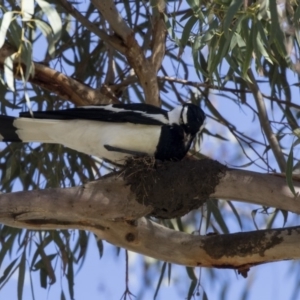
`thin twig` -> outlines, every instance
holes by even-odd
[[[248,86],[249,88],[252,92],[257,106],[260,123],[265,133],[271,148],[281,171],[281,172],[285,172],[286,168],[286,161],[276,136],[273,132],[269,121],[267,112],[263,97],[257,84],[254,77],[253,73],[249,68],[248,73],[248,75],[251,81],[252,82],[248,82]]]
[[[74,79],[47,66],[38,63],[34,63],[34,75],[29,77],[28,81],[45,89],[57,94],[61,98],[72,102],[77,105],[94,105],[101,104],[118,103],[118,99],[106,96],[106,94],[98,90],[91,88],[77,80]],[[15,52],[14,48],[6,43],[5,43],[0,50],[0,69],[3,68],[4,60],[10,55]],[[15,72],[14,76],[17,78],[21,78],[19,73]],[[22,63],[22,67],[25,68],[26,67]]]
[[[99,37],[104,41],[113,47],[120,52],[123,53],[125,52],[125,48],[123,44],[122,45],[122,41],[115,36],[111,36],[107,34],[104,30],[99,29],[95,24],[91,22],[86,18],[73,6],[66,0],[59,0],[61,6],[77,20],[89,30]]]
[[[167,81],[171,83],[179,83],[183,85],[193,86],[198,88],[201,87],[207,88],[215,90],[224,91],[230,92],[234,94],[241,93],[252,93],[252,91],[248,90],[238,89],[219,86],[214,85],[206,83],[196,82],[191,81],[174,77],[164,76],[158,76],[158,80],[161,81]],[[300,109],[300,105],[283,100],[261,93],[263,97],[269,100],[286,105],[290,107],[294,107],[295,108]]]

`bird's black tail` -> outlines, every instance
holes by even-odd
[[[21,140],[16,132],[17,128],[13,125],[16,118],[14,117],[2,115],[0,115],[0,141],[13,142],[21,142]]]

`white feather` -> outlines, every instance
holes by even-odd
[[[180,125],[181,114],[182,112],[183,107],[182,106],[178,106],[176,107],[172,110],[168,112],[169,123],[170,125],[172,124],[176,124]]]
[[[20,139],[24,142],[34,142],[57,143],[62,144],[77,151],[107,159],[111,161],[122,163],[121,161],[125,159],[126,154],[107,150],[103,147],[105,145],[131,151],[146,153],[150,155],[154,155],[159,140],[161,128],[160,126],[154,126],[126,123],[112,123],[84,120],[50,120],[23,118],[19,118],[14,121],[13,125],[18,128],[17,133]]]

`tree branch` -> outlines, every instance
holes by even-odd
[[[210,196],[228,200],[232,199],[243,202],[256,204],[268,207],[272,207],[300,214],[300,204],[299,197],[295,197],[290,190],[287,184],[285,175],[279,174],[264,174],[248,171],[231,169],[226,172],[225,176],[221,179],[220,183],[216,188],[215,193]],[[294,182],[293,182],[296,192],[300,192],[300,180],[299,176],[295,175],[293,176]]]
[[[281,171],[281,172],[285,172],[286,168],[286,162],[280,146],[275,134],[274,134],[270,125],[263,97],[256,82],[256,80],[254,76],[252,71],[249,69],[248,71],[248,75],[251,81],[252,82],[247,82],[249,88],[252,92],[257,106],[260,123],[264,131],[277,162]]]
[[[65,228],[73,228],[89,230],[95,233],[98,237],[118,246],[165,261],[190,266],[200,266],[224,268],[243,268],[267,262],[289,259],[300,259],[300,227],[239,233],[224,235],[197,236],[169,229],[142,217],[151,213],[153,207],[140,204],[136,201],[136,196],[129,185],[118,173],[83,186],[64,189],[50,189],[4,194],[0,194],[0,222],[9,226],[39,230]],[[300,201],[294,198],[287,185],[284,177],[237,170],[227,170],[210,197],[219,197],[227,199],[232,199],[275,207],[300,213]],[[196,173],[201,171],[201,161],[193,161],[193,165],[196,169]],[[174,167],[179,169],[189,177],[187,170],[173,162]],[[300,192],[299,179],[294,182],[296,192]],[[182,203],[186,202],[185,194],[182,194]],[[217,176],[209,173],[205,176]]]
[[[135,38],[132,30],[130,29],[117,10],[115,5],[113,1],[109,0],[102,1],[92,0],[92,2],[99,11],[103,17],[110,25],[119,37],[121,37],[126,48],[124,55],[125,55],[127,59],[129,64],[134,70],[139,80],[145,94],[145,102],[156,106],[160,105],[159,93],[159,89],[157,79],[157,71],[155,67],[150,60],[147,59],[144,54],[142,48],[138,44]],[[157,50],[159,48],[156,46]]]
[[[99,90],[90,88],[90,87],[51,68],[42,64],[34,63],[34,69],[35,71],[33,76],[30,76],[28,81],[45,89],[57,94],[61,99],[69,100],[75,104],[80,106],[89,105],[105,104],[114,103],[119,103],[118,99],[109,95],[111,97],[107,97],[105,93],[99,91]],[[0,50],[0,68],[3,68],[4,62],[6,58],[15,52],[15,50],[11,45],[5,44]],[[20,78],[20,74],[14,73],[15,77]],[[25,69],[26,67],[24,64],[23,66]]]
[[[125,48],[121,40],[116,37],[117,36],[112,36],[108,35],[105,31],[98,28],[95,24],[91,22],[87,19],[73,6],[67,1],[65,0],[59,0],[59,2],[64,9],[83,25],[89,30],[99,37],[105,42],[119,51],[119,52],[124,54],[125,50]]]
[[[154,2],[153,13],[154,17],[153,17],[152,40],[152,53],[150,57],[150,60],[154,67],[157,73],[160,68],[165,54],[166,38],[166,27],[163,16],[163,12],[165,11],[165,1],[163,0],[156,0],[152,2]]]
[[[199,88],[200,87],[207,88],[218,91],[226,91],[230,92],[234,94],[240,93],[241,94],[246,94],[251,93],[253,92],[249,90],[241,89],[231,88],[223,86],[218,86],[210,84],[206,82],[204,82],[204,83],[191,81],[175,77],[163,76],[158,76],[158,80],[162,82],[165,81],[172,83],[179,83],[179,84],[191,86]],[[260,94],[266,99],[285,105],[289,107],[293,107],[299,109],[300,109],[300,106],[297,104],[283,100],[279,99],[275,97],[272,97],[263,93]]]
[[[118,36],[119,36],[125,41],[127,40],[128,36],[132,35],[133,33],[131,29],[124,20],[117,10],[115,5],[113,1],[109,0],[100,1],[96,0],[92,0],[93,5],[97,8],[102,15],[107,21]]]

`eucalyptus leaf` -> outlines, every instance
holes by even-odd
[[[0,48],[2,47],[5,41],[7,32],[10,26],[12,19],[14,16],[14,12],[6,11],[8,12],[5,12],[1,21],[0,34]]]

